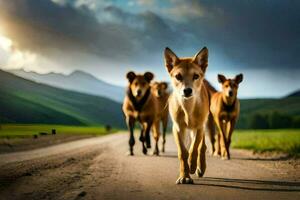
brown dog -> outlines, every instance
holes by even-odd
[[[152,127],[156,122],[158,118],[158,107],[156,98],[152,95],[150,83],[154,76],[151,72],[147,72],[143,74],[136,74],[132,71],[127,73],[127,78],[129,82],[127,93],[124,100],[123,107],[123,111],[125,115],[128,128],[130,133],[129,144],[130,148],[129,155],[134,155],[133,151],[133,147],[135,143],[134,132],[134,128],[136,120],[141,124],[142,130],[139,138],[142,143],[143,153],[147,155],[147,148],[151,148],[150,135],[150,131]],[[155,128],[157,126],[153,127],[154,135],[158,135],[156,142],[156,147],[153,154],[158,154],[158,147],[159,129]]]
[[[152,86],[152,92],[155,97],[156,97],[158,105],[158,112],[159,118],[156,129],[160,129],[160,122],[162,123],[163,133],[162,138],[163,136],[162,151],[163,152],[165,152],[166,135],[168,120],[168,114],[169,116],[168,107],[168,103],[169,95],[170,95],[168,91],[168,84],[165,82],[153,82],[151,88]],[[152,132],[156,133],[156,131],[154,131]],[[156,136],[154,136],[154,140]]]
[[[208,65],[208,50],[205,46],[201,51],[196,54],[193,58],[179,58],[167,47],[164,52],[165,60],[165,65],[170,76],[173,88],[173,92],[170,97],[169,104],[169,109],[173,124],[173,132],[178,150],[178,157],[180,161],[180,175],[176,182],[178,184],[190,184],[194,182],[189,175],[196,172],[199,177],[203,177],[206,167],[206,163],[205,154],[206,150],[204,128],[206,124],[209,113],[209,94],[205,84],[203,84],[205,72]],[[189,151],[187,149],[184,143],[186,130],[191,130],[191,143]]]
[[[217,92],[212,95],[210,110],[213,116],[216,125],[218,130],[218,135],[214,155],[218,155],[221,154],[222,159],[230,159],[229,146],[230,148],[231,138],[234,128],[239,116],[240,109],[240,105],[239,101],[237,97],[238,89],[239,84],[242,82],[243,78],[242,74],[237,75],[234,79],[228,79],[227,80],[225,76],[218,74],[218,80],[222,85],[222,92]]]

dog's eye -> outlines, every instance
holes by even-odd
[[[199,75],[198,74],[194,74],[193,76],[193,80],[195,80],[199,79]]]
[[[175,77],[178,81],[182,81],[183,79],[181,74],[177,74]]]

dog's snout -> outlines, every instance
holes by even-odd
[[[229,91],[229,96],[232,97],[233,95],[233,91]]]
[[[158,96],[161,96],[161,91],[159,89],[157,92]]]
[[[192,89],[190,88],[186,88],[182,91],[184,92],[184,96],[187,97],[191,96],[192,94]]]
[[[142,94],[142,90],[140,89],[138,89],[137,92],[137,96],[140,96]]]

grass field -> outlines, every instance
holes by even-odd
[[[300,155],[300,129],[279,129],[277,130],[237,130],[233,133],[232,144],[231,148],[254,150],[252,151],[258,152],[275,151],[287,153],[291,155]],[[37,135],[41,132],[45,132],[51,134],[51,129],[56,129],[57,134],[64,135],[103,135],[108,133],[104,127],[98,126],[76,126],[54,125],[37,125],[5,124],[1,125],[0,134],[0,138],[18,138],[33,137],[36,133]],[[114,129],[109,132],[115,132],[118,130]]]
[[[234,148],[254,150],[256,152],[276,151],[281,152],[287,153],[291,155],[300,155],[300,129],[281,129],[277,130],[236,130],[233,134],[232,143],[232,147]]]
[[[4,124],[6,125],[1,125],[0,134],[0,138],[14,138],[33,137],[36,133],[37,135],[41,132],[44,132],[50,134],[52,129],[56,129],[56,133],[58,134],[71,135],[102,135],[107,134],[107,132],[105,128],[100,126],[87,127],[83,126],[75,126],[53,125],[16,125]],[[109,132],[114,132],[117,130],[112,130]]]

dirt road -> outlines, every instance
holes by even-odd
[[[96,199],[173,199],[262,199],[300,199],[300,170],[299,160],[273,159],[258,158],[245,151],[232,151],[232,161],[223,161],[217,158],[207,156],[207,170],[203,179],[193,176],[195,185],[174,185],[178,175],[178,161],[172,136],[168,136],[167,140],[166,153],[158,157],[141,155],[141,146],[138,141],[135,147],[135,157],[126,157],[128,134],[115,134],[106,136],[81,140],[35,150],[0,155],[0,199]]]

